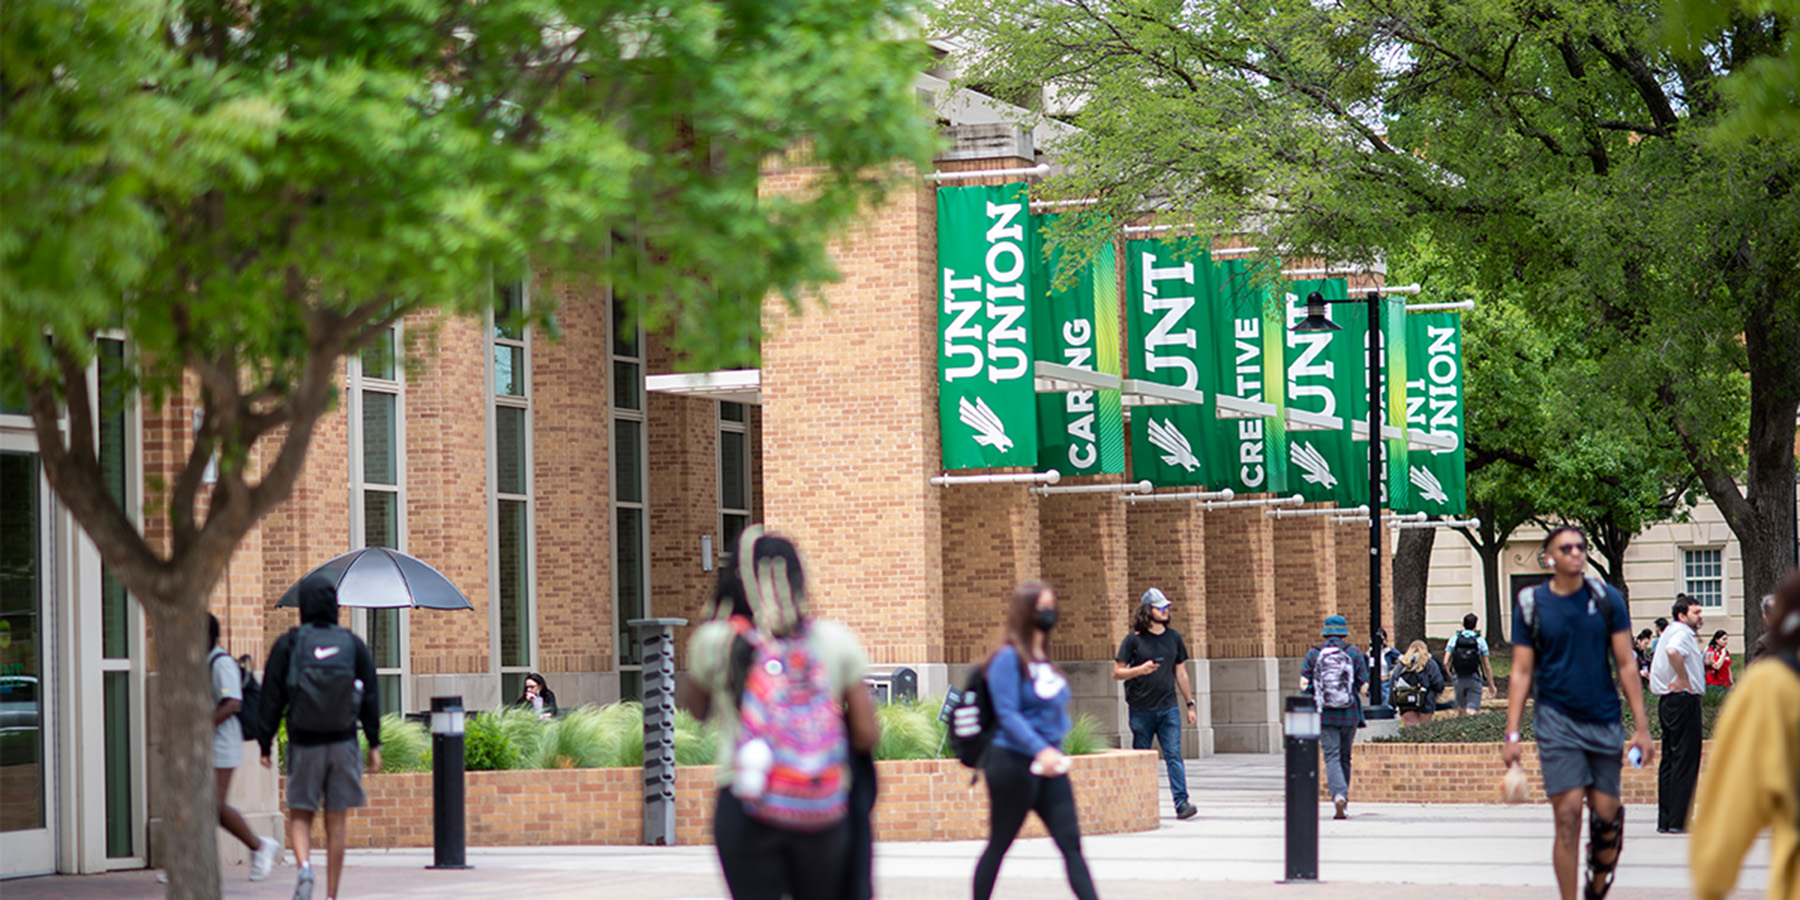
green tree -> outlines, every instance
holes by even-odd
[[[891,185],[905,162],[928,162],[935,135],[910,86],[927,58],[904,0],[717,0],[673,5],[635,0],[522,0],[225,4],[147,0],[20,0],[0,6],[0,142],[0,349],[34,422],[44,472],[61,502],[95,541],[104,564],[142,604],[157,637],[167,744],[157,773],[170,834],[211,835],[213,811],[203,639],[208,597],[236,545],[263,515],[289,495],[320,417],[330,408],[338,361],[414,310],[478,313],[492,303],[491,283],[536,273],[609,282],[648,329],[668,328],[692,365],[754,363],[763,297],[778,291],[794,304],[833,273],[825,240]],[[203,415],[192,450],[170,484],[149,483],[145,538],[99,477],[88,372],[99,329],[122,329],[136,362],[112,394],[133,389],[153,408],[193,383]],[[214,841],[185,839],[167,845],[172,897],[218,896]],[[777,165],[806,166],[810,178],[800,191],[766,195],[760,173]],[[203,484],[202,470],[217,455],[217,485]]]
[[[1183,3],[1176,0],[949,0],[935,23],[980,50],[964,59],[968,77],[1012,95],[1050,87],[1051,110],[1082,129],[1057,147],[1068,173],[1051,181],[1051,193],[1100,199],[1065,219],[1064,236],[1101,216],[1123,219],[1146,207],[1201,234],[1248,234],[1285,254],[1371,262],[1425,232],[1445,255],[1466,262],[1483,288],[1516,291],[1538,329],[1586,337],[1606,391],[1667,423],[1705,493],[1718,507],[1743,547],[1746,639],[1762,630],[1754,604],[1794,562],[1795,442],[1800,376],[1800,141],[1708,142],[1707,129],[1735,108],[1721,82],[1783,51],[1764,20],[1734,19],[1718,40],[1732,51],[1693,57],[1666,48],[1654,5],[1588,0],[1553,6],[1510,0]]]

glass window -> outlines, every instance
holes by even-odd
[[[645,501],[642,482],[643,468],[641,439],[643,423],[637,420],[620,418],[615,421],[615,497],[618,502],[639,503]]]
[[[395,349],[395,330],[390,327],[379,334],[370,345],[364,348],[361,353],[362,376],[366,378],[392,381],[396,380],[395,375],[396,354]]]
[[[0,785],[5,787],[5,796],[0,798],[0,832],[45,828],[44,746],[42,692],[41,617],[45,574],[42,564],[42,524],[37,456],[25,453],[0,453],[0,508],[0,638],[4,638],[6,667],[0,677],[0,760]]]
[[[529,666],[530,619],[526,577],[528,564],[526,505],[523,501],[499,500],[498,505],[498,562],[501,665],[506,666]]]
[[[106,852],[109,857],[134,856],[134,837],[132,807],[132,755],[133,737],[131,718],[130,671],[110,671],[103,673],[104,762],[106,794],[105,811]]]
[[[523,339],[523,329],[520,319],[525,307],[523,282],[519,281],[495,283],[494,336],[497,340],[511,340],[515,341]]]
[[[642,410],[640,366],[633,362],[615,361],[613,365],[614,385],[614,405],[620,409],[635,410]]]
[[[524,377],[525,373],[524,358],[524,347],[515,345],[498,344],[494,345],[495,393],[508,396],[525,396]]]
[[[367,547],[382,547],[399,549],[398,494],[390,491],[366,490],[363,492],[364,504],[363,515],[364,535],[363,545]]]
[[[1685,593],[1706,607],[1718,607],[1723,605],[1723,552],[1721,548],[1683,549]]]
[[[615,294],[612,304],[613,346],[613,356],[635,358],[639,356],[639,343],[636,325],[630,321],[626,301]]]
[[[122,341],[103,340],[99,342],[98,369],[100,388],[99,441],[99,465],[109,494],[124,507],[129,508],[126,495],[127,430],[125,400],[120,379],[123,375],[124,346]],[[101,596],[102,650],[104,659],[126,659],[130,657],[128,596],[119,580],[103,565]]]
[[[509,406],[496,406],[495,444],[496,450],[496,489],[503,494],[526,494],[527,488],[525,451],[526,435],[526,409]]]
[[[742,432],[728,430],[720,432],[720,506],[726,509],[743,510],[748,508],[746,435]]]
[[[640,664],[638,644],[634,630],[625,624],[629,620],[647,617],[644,577],[645,562],[643,550],[644,509],[621,506],[617,508],[615,541],[618,563],[618,584],[617,617],[622,664]]]
[[[397,485],[398,463],[396,458],[397,444],[396,412],[398,399],[395,394],[377,391],[365,391],[362,395],[362,438],[363,482],[372,484]]]
[[[721,421],[745,423],[745,409],[744,404],[720,401],[719,413]]]

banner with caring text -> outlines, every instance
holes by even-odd
[[[1201,299],[1217,294],[1215,270],[1207,253],[1196,245],[1182,247],[1174,241],[1143,240],[1127,242],[1127,318],[1130,341],[1129,369],[1131,378],[1192,390],[1201,390],[1201,371],[1211,366],[1209,355],[1219,352],[1221,338]],[[1198,486],[1210,484],[1207,437],[1214,413],[1209,395],[1204,404],[1137,405],[1132,412],[1131,462],[1133,479],[1147,479],[1157,486]]]
[[[1217,290],[1208,298],[1210,318],[1215,322],[1221,344],[1202,371],[1201,385],[1216,415],[1207,425],[1209,456],[1217,476],[1208,482],[1213,489],[1228,488],[1238,493],[1286,493],[1288,477],[1285,422],[1279,411],[1284,402],[1283,329],[1278,305],[1271,303],[1266,286],[1258,280],[1260,261],[1233,259],[1218,264]],[[1219,395],[1276,405],[1277,415],[1248,418],[1216,418]]]
[[[1032,258],[1026,185],[1017,183],[997,186],[945,187],[937,191],[940,416],[943,466],[946,470],[1036,465],[1038,457],[1037,410],[1030,315]]]
[[[1461,316],[1454,312],[1435,312],[1406,315],[1407,350],[1405,413],[1409,428],[1441,437],[1450,436],[1457,441],[1453,450],[1418,450],[1407,454],[1407,478],[1412,490],[1405,511],[1457,517],[1467,512],[1461,339]]]
[[[1289,282],[1284,298],[1286,406],[1291,409],[1337,417],[1343,424],[1336,430],[1288,430],[1289,488],[1312,502],[1329,502],[1348,507],[1362,504],[1367,496],[1367,447],[1354,439],[1348,423],[1354,416],[1356,394],[1366,395],[1366,354],[1367,312],[1363,304],[1335,303],[1326,307],[1326,316],[1340,327],[1340,331],[1297,333],[1293,330],[1306,316],[1305,297],[1315,290],[1331,301],[1348,298],[1344,279]],[[1361,406],[1366,415],[1366,398]]]
[[[1032,316],[1033,344],[1037,360],[1115,376],[1119,374],[1119,315],[1115,244],[1106,242],[1064,288],[1056,285],[1066,255],[1052,245],[1046,258],[1041,234],[1056,220],[1054,215],[1032,216],[1031,258],[1034,262]],[[1087,390],[1037,394],[1039,440],[1038,469],[1055,470],[1064,476],[1123,473],[1124,469],[1123,419],[1119,390]]]

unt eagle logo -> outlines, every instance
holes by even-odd
[[[967,397],[960,397],[959,402],[959,420],[975,431],[974,440],[979,444],[997,449],[1003,453],[1010,451],[1014,445],[1013,440],[1006,435],[1003,423],[982,398],[976,398],[973,405]]]
[[[1147,436],[1150,443],[1166,453],[1162,458],[1165,465],[1180,466],[1190,473],[1198,468],[1200,463],[1194,454],[1190,442],[1169,420],[1158,421],[1150,420],[1147,426]]]

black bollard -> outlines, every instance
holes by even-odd
[[[1285,877],[1282,883],[1309,883],[1318,881],[1319,755],[1320,713],[1313,697],[1304,695],[1286,697],[1284,716],[1286,763]]]
[[[465,757],[465,726],[463,705],[461,696],[431,698],[431,724],[433,755],[433,798],[434,862],[428,869],[471,869],[466,863]]]

